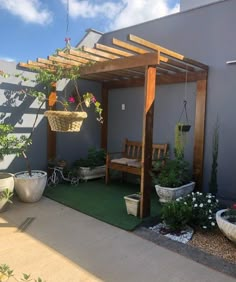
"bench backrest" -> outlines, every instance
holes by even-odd
[[[123,153],[124,151],[124,155],[123,156],[127,158],[138,159],[140,160],[142,156],[142,142],[135,141],[131,141],[127,139],[125,139],[124,148]],[[153,144],[152,147],[152,160],[158,160],[162,159],[166,157],[168,148],[168,144]]]

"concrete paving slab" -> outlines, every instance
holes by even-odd
[[[0,264],[5,263],[10,265],[19,276],[21,272],[32,273],[33,277],[40,276],[49,282],[97,281],[128,282],[158,281],[165,282],[187,282],[191,281],[198,282],[206,282],[210,281],[221,282],[235,282],[234,278],[218,272],[144,239],[133,234],[102,222],[43,197],[39,202],[32,204],[23,203],[16,201],[7,212],[0,214]],[[23,231],[18,228],[28,218],[35,218]]]

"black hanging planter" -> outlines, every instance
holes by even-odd
[[[191,128],[191,125],[187,124],[181,124],[183,125],[178,125],[178,130],[181,132],[189,132]]]
[[[178,127],[178,131],[181,132],[185,132],[185,133],[190,131],[191,126],[188,121],[187,108],[187,102],[188,101],[184,100],[183,110],[182,110],[179,120],[178,124],[177,122]],[[185,114],[185,121],[184,121],[181,119],[184,114]]]

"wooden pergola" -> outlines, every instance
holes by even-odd
[[[156,92],[156,85],[192,82],[196,82],[197,86],[194,137],[194,145],[193,174],[199,190],[201,189],[203,172],[204,144],[205,120],[207,85],[208,66],[170,50],[162,47],[137,36],[129,34],[127,42],[112,38],[113,47],[97,43],[93,48],[83,47],[83,50],[76,50],[72,49],[65,51],[58,51],[56,55],[50,56],[46,59],[38,58],[37,61],[29,61],[26,63],[20,63],[20,67],[33,68],[40,68],[53,69],[54,65],[59,65],[67,67],[80,66],[80,77],[83,79],[101,82],[102,86],[102,104],[104,121],[101,131],[101,146],[107,150],[108,95],[110,89],[121,88],[144,87],[144,100],[143,123],[142,136],[143,150],[142,155],[141,192],[141,217],[147,217],[150,213],[150,202],[151,180],[150,172],[151,168],[154,104]],[[48,158],[56,156],[56,134],[49,129],[48,134]]]

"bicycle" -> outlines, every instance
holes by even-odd
[[[47,179],[47,186],[51,187],[56,185],[59,184],[60,180],[68,181],[72,184],[70,185],[76,185],[78,184],[80,179],[79,177],[74,177],[70,172],[66,178],[63,173],[63,167],[55,166],[53,169],[52,175]]]

